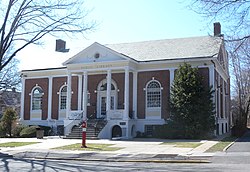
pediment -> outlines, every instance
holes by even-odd
[[[63,65],[74,64],[87,64],[95,62],[101,63],[99,62],[109,62],[120,61],[129,60],[129,58],[119,53],[96,42],[94,43],[85,49],[74,56],[63,63]]]

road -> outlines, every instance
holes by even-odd
[[[109,162],[82,161],[50,160],[20,159],[10,158],[0,158],[0,171],[13,172],[29,172],[33,171],[52,172],[73,172],[80,171],[78,172],[84,171],[84,172],[88,171],[92,171],[113,172],[111,171],[118,172],[116,171],[123,172],[137,171],[154,172],[170,171],[179,172],[186,172],[190,171],[191,172],[196,171],[205,172],[209,172],[213,171],[214,172],[238,171],[245,172],[249,171],[250,165],[248,164],[236,164],[214,163],[192,164],[184,164],[152,163],[141,163]]]
[[[59,172],[92,171],[106,171],[110,172],[115,171],[123,172],[134,171],[159,172],[163,171],[184,172],[191,172],[195,171],[204,172],[226,172],[230,171],[249,172],[250,166],[250,131],[248,131],[243,137],[237,140],[237,142],[228,149],[227,152],[220,152],[216,153],[214,157],[210,159],[213,163],[198,163],[194,164],[182,163],[153,163],[123,162],[111,162],[89,161],[80,161],[58,160],[49,160],[27,159],[22,159],[10,157],[5,154],[0,153],[0,171],[13,172],[31,172],[35,171],[50,172],[54,172],[61,171]]]

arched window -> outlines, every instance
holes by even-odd
[[[161,107],[161,86],[159,82],[155,80],[151,80],[153,81],[149,81],[149,83],[147,85],[146,89],[146,93],[147,105],[146,103],[147,108],[157,108]]]
[[[39,87],[37,87],[33,90],[32,95],[32,110],[41,110],[42,108],[42,100],[43,92],[41,88]]]
[[[67,105],[67,86],[63,86],[61,89],[60,94],[60,110],[62,110],[66,109]]]

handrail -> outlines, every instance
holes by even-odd
[[[69,119],[69,118],[68,116],[68,120],[72,120],[69,124],[64,127],[66,127],[70,124],[72,123],[79,117],[83,114],[83,111],[82,111],[73,119]]]
[[[65,120],[71,121],[66,125],[64,125],[65,136],[67,134],[68,134],[67,128],[73,124],[77,119],[81,120],[81,117],[83,113],[83,111],[78,111],[80,112],[76,117],[75,115],[73,119],[70,119],[69,117]]]

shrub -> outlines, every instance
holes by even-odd
[[[39,126],[29,126],[31,127],[24,128],[20,133],[20,137],[25,137],[29,138],[32,137],[36,137],[36,128]]]
[[[17,125],[12,129],[12,133],[13,137],[20,137],[20,135],[21,131],[25,128],[27,128],[27,126],[21,125]]]
[[[160,125],[162,126],[157,126],[153,132],[153,137],[164,139],[178,139],[183,138],[183,133],[180,131],[184,131],[180,128],[175,127],[177,126],[173,126],[173,125],[170,121],[168,124]]]

